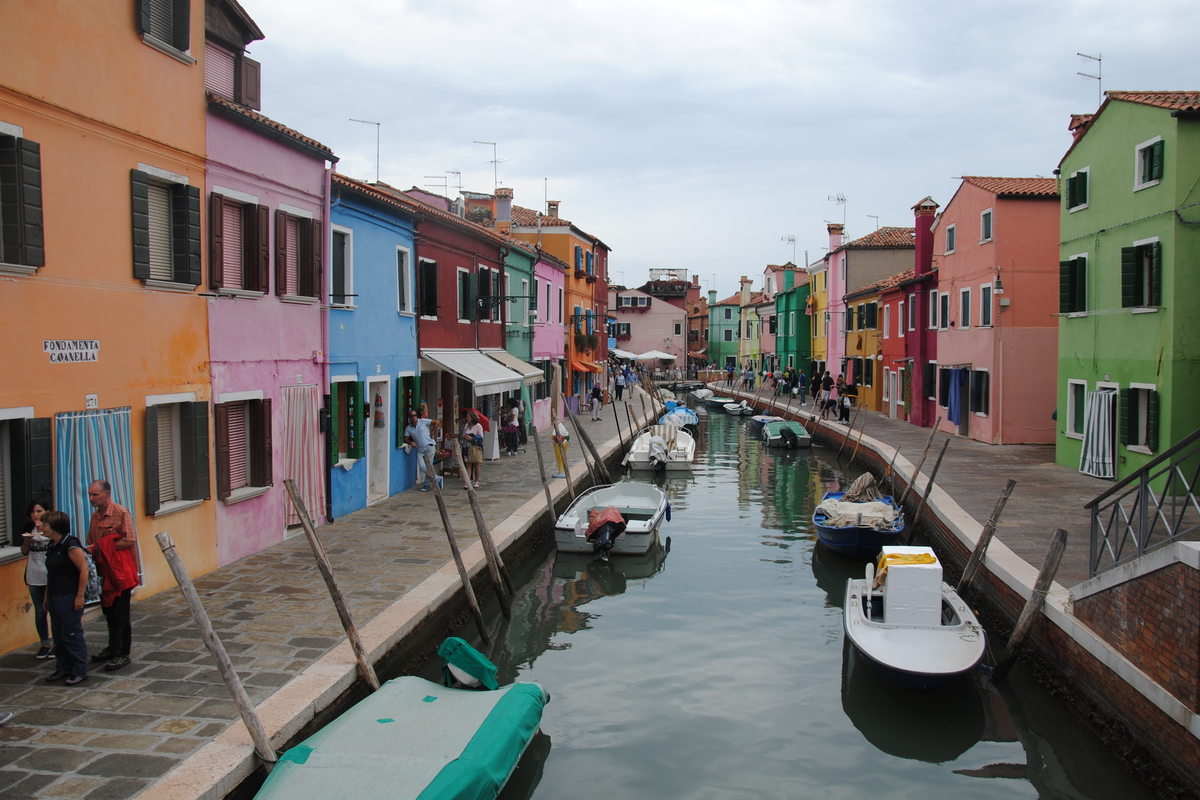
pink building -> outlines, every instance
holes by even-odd
[[[1052,417],[1056,404],[1059,220],[1058,192],[1055,178],[996,178],[967,176],[933,227],[935,253],[939,253],[937,350],[938,372],[938,404],[943,410],[942,430],[992,444],[1054,443],[1055,427]]]
[[[552,365],[558,362],[564,369],[568,369],[564,363],[565,353],[564,276],[568,268],[566,263],[539,249],[539,258],[534,268],[534,285],[537,298],[537,309],[533,316],[534,330],[532,357],[534,365],[542,367],[545,378],[541,383],[535,385],[532,417],[534,425],[540,430],[547,428],[551,425],[550,405],[552,373]]]
[[[638,289],[612,289],[609,293],[609,310],[616,320],[614,333],[617,349],[640,353],[656,350],[674,355],[677,360],[669,366],[685,367],[687,312],[682,306],[682,297],[679,305],[652,297],[647,293]],[[656,364],[647,364],[648,368],[661,366]]]

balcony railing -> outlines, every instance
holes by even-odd
[[[1089,575],[1094,576],[1131,561],[1149,552],[1180,540],[1197,538],[1200,534],[1200,505],[1197,501],[1197,484],[1200,479],[1200,430],[1197,430],[1086,505],[1091,512],[1091,531]]]

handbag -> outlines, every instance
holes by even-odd
[[[469,448],[467,459],[467,463],[476,464],[481,464],[483,461],[483,450],[481,446],[476,445]]]
[[[97,602],[101,600],[102,586],[102,580],[98,573],[95,563],[91,555],[86,550],[82,550],[88,569],[88,578],[84,598],[85,604]]]

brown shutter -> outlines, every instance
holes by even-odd
[[[298,226],[298,294],[302,296],[320,298],[321,290],[322,222],[315,220],[301,220]]]
[[[224,282],[223,269],[223,243],[224,239],[223,222],[223,210],[224,204],[222,196],[214,192],[210,194],[210,206],[208,218],[210,239],[209,240],[210,255],[209,276],[209,288],[215,290],[221,288]]]
[[[270,211],[266,205],[260,205],[256,207],[257,222],[254,226],[257,251],[254,259],[246,263],[254,266],[247,270],[248,277],[256,283],[254,287],[257,291],[268,292],[270,283],[270,255],[271,251],[269,229]]]
[[[288,215],[277,208],[275,218],[275,294],[281,296],[286,294],[287,244],[286,224]]]
[[[227,499],[231,495],[230,480],[230,457],[228,408],[227,404],[215,404],[213,407],[215,448],[216,452],[216,470],[217,498],[221,500]]]
[[[273,455],[271,421],[271,399],[248,403],[251,459],[251,470],[250,483],[254,486],[271,486],[273,481],[272,459]]]
[[[260,63],[243,55],[240,59],[238,75],[238,102],[255,110],[261,110],[261,67]]]
[[[259,216],[259,206],[251,204],[246,204],[241,207],[241,259],[242,287],[248,290],[257,290],[259,273],[259,234],[258,230]]]
[[[152,406],[145,409],[144,446],[144,490],[146,514],[151,517],[160,509],[159,472],[158,407]]]

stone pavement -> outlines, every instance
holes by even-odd
[[[937,432],[922,472],[929,475],[945,439],[954,439],[947,450],[936,481],[968,513],[981,524],[987,522],[1008,478],[1018,481],[1001,519],[995,536],[1036,569],[1044,559],[1054,528],[1068,530],[1068,544],[1055,581],[1068,588],[1087,578],[1091,520],[1083,505],[1111,487],[1113,482],[1094,478],[1055,464],[1053,445],[991,445]],[[899,448],[901,454],[916,465],[929,438],[929,430],[864,409],[857,419],[854,436],[843,457],[851,452],[859,431]],[[847,426],[827,421],[824,425],[838,436]],[[790,408],[812,418],[811,400],[807,407],[798,409],[794,402]],[[783,410],[786,398],[776,398],[777,408]],[[753,393],[738,393],[740,397],[753,398]],[[915,490],[925,491],[923,479]]]
[[[14,711],[14,719],[0,729],[0,796],[8,800],[29,797],[84,798],[91,800],[117,800],[133,797],[227,727],[238,715],[178,591],[168,590],[133,604],[133,664],[112,674],[99,669],[77,688],[43,682],[54,661],[35,661],[32,647],[0,656],[0,709]],[[259,704],[345,638],[305,536],[301,535],[216,570],[194,581],[214,625],[238,670],[252,701]],[[319,528],[319,534],[359,628],[450,560],[450,551],[433,494],[412,489]],[[482,464],[480,496],[486,523],[491,529],[534,496],[543,497],[531,436],[528,452]],[[460,478],[446,478],[445,489],[456,539],[464,550],[477,539],[473,516]],[[605,406],[602,422],[580,420],[597,446],[617,435],[612,406]],[[86,624],[89,652],[98,652],[107,643],[104,622],[98,618]],[[573,439],[569,452],[571,476],[577,480],[585,473],[580,442]],[[549,473],[555,469],[547,430],[540,436]],[[160,558],[152,539],[142,544],[145,558]],[[625,426],[625,408],[617,406]]]

